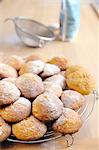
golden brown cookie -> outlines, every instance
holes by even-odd
[[[42,80],[38,75],[30,73],[25,73],[27,74],[24,74],[18,77],[18,78],[16,82],[16,86],[19,88],[22,93],[22,95],[26,97],[27,98],[34,98],[40,94],[44,92],[44,86]]]
[[[11,133],[11,126],[9,125],[0,117],[0,142],[2,142],[6,140],[8,136],[9,137]]]
[[[9,82],[5,81],[2,81],[1,79],[0,84],[0,106],[7,104],[13,103],[14,102],[19,98],[21,93],[20,92],[18,88],[13,84]]]
[[[37,60],[43,60],[43,59],[40,55],[36,54],[32,53],[34,54],[31,54],[25,58],[26,63],[27,62]]]
[[[17,72],[14,68],[9,65],[2,63],[0,63],[0,78],[14,77],[17,77],[18,76]]]
[[[68,108],[64,108],[63,111],[62,115],[57,119],[53,125],[53,129],[58,132],[65,134],[72,134],[76,132],[78,132],[82,125],[82,122],[79,115],[78,114],[78,113],[73,110]]]
[[[66,81],[69,88],[79,92],[80,93],[84,95],[90,94],[95,88],[95,83],[94,79],[91,74],[89,74],[85,69],[81,67],[81,68],[79,67],[81,66],[77,67],[72,66],[68,68],[66,72]]]
[[[22,66],[19,72],[19,75],[21,75],[25,73],[31,73],[38,74],[42,72],[44,68],[45,63],[43,61],[39,60],[34,60],[36,61],[30,61]]]
[[[80,70],[85,72],[86,71],[85,68],[81,67],[83,66],[76,65],[72,65],[68,67],[66,71],[66,77],[71,73],[75,72],[76,71],[80,71]]]
[[[57,65],[61,70],[66,70],[66,68],[70,65],[70,61],[68,60],[64,57],[53,57],[49,62],[49,63]]]
[[[44,93],[40,95],[33,101],[32,108],[32,112],[34,116],[38,119],[42,121],[48,121],[56,119],[61,115],[63,107],[63,105],[60,99],[56,96],[50,93]]]
[[[20,122],[13,125],[12,126],[12,132],[16,137],[17,138],[21,140],[28,140],[26,141],[30,140],[33,140],[41,138],[46,133],[47,129],[46,125],[41,122],[34,117],[32,116],[29,117],[25,119]]]
[[[8,122],[17,122],[22,120],[30,115],[31,109],[31,102],[27,99],[23,97],[20,97],[17,101],[10,105],[6,107],[1,110],[1,115],[4,120]]]
[[[83,106],[84,100],[84,96],[77,92],[72,90],[67,90],[63,91],[63,92],[61,96],[61,100],[63,103],[64,107],[74,109],[72,110],[76,110]]]
[[[25,61],[22,57],[18,56],[12,56],[8,58],[6,58],[5,63],[11,66],[17,70],[19,70],[21,67],[25,62]]]
[[[43,82],[44,84],[45,92],[51,93],[57,96],[58,97],[60,97],[62,93],[62,89],[61,86],[55,83],[45,81]]]

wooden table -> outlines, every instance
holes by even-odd
[[[77,38],[74,42],[70,43],[64,43],[60,41],[56,41],[49,43],[46,44],[44,48],[29,48],[22,44],[16,35],[15,32],[12,22],[5,23],[3,22],[6,17],[20,16],[24,16],[32,18],[42,22],[43,23],[47,25],[49,25],[55,22],[58,22],[59,13],[60,5],[60,0],[16,0],[3,0],[0,4],[0,60],[2,60],[4,56],[17,55],[26,56],[32,53],[35,53],[43,55],[47,57],[57,56],[61,56],[63,55],[72,60],[73,64],[78,64],[83,66],[87,68],[94,76],[97,82],[97,87],[99,87],[99,79],[98,81],[99,71],[98,67],[99,63],[99,53],[98,49],[99,49],[98,45],[99,35],[99,21],[93,10],[92,10],[90,6],[86,5],[81,6],[81,24],[80,31]],[[75,141],[73,147],[67,149],[80,150],[98,150],[99,148],[99,128],[98,130],[99,122],[98,116],[99,112],[99,102],[97,102],[93,113],[89,119],[80,131],[80,132],[75,135]],[[62,150],[66,149],[66,144],[65,146],[64,138],[60,138],[60,139],[53,141],[45,143],[35,145],[17,144],[10,144],[7,146],[3,146],[0,150],[45,150],[49,149],[54,150],[58,149]]]

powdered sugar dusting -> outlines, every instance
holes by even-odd
[[[17,86],[25,97],[28,98],[33,98],[40,94],[44,91],[44,88],[42,80],[38,75],[30,73],[27,73],[22,75],[17,79],[16,84]]]
[[[69,107],[74,103],[76,102],[76,104],[79,104],[79,102],[83,102],[84,100],[83,94],[82,96],[80,93],[79,93],[75,91],[71,90],[66,90],[62,93],[61,98],[61,99],[65,107]]]
[[[14,103],[18,104],[17,103],[23,104],[28,107],[32,106],[31,105],[31,102],[27,99],[23,97],[21,97]]]
[[[60,97],[62,92],[62,90],[61,86],[55,83],[50,82],[46,81],[42,82],[44,83],[45,90],[46,92],[54,94],[58,97]]]
[[[3,134],[2,127],[1,125],[0,130],[0,136]]]
[[[4,77],[2,78],[7,77],[17,77],[17,72],[14,68],[9,65],[2,63],[0,63],[0,77]]]
[[[56,74],[60,72],[60,68],[58,66],[51,64],[46,63],[44,67],[44,69],[42,75],[42,76],[46,76],[44,77],[49,76]]]
[[[36,61],[31,61],[24,65],[23,67],[26,68],[26,72],[23,73],[33,73],[38,74],[42,72],[44,68],[45,63],[43,61],[39,60],[34,60]],[[21,70],[20,71],[21,73]]]
[[[66,84],[66,80],[64,76],[60,74],[56,74],[58,75],[55,75],[46,79],[45,81],[47,81],[55,83],[61,86],[63,90],[64,88],[65,90]]]
[[[4,81],[10,82],[14,84],[15,84],[15,83],[17,79],[18,78],[12,77],[7,77],[9,78],[5,78],[1,80]]]
[[[63,105],[59,98],[56,96],[52,94],[46,93],[45,93],[41,95],[36,98],[33,103],[33,114],[36,115],[37,114],[38,119],[42,119],[41,120],[43,119],[43,121],[48,120],[52,120],[56,119],[61,115],[63,107]],[[43,108],[40,112],[38,109],[37,105],[39,105],[39,104],[43,105]],[[48,118],[43,117],[45,116]],[[35,113],[36,111],[36,114]]]
[[[20,92],[18,88],[13,84],[9,82],[5,81],[2,81],[1,79],[0,84],[0,96],[1,106],[3,104],[7,104],[11,103],[19,98],[21,93]]]

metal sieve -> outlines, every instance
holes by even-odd
[[[33,47],[42,47],[44,46],[46,42],[55,40],[55,36],[52,30],[43,24],[34,20],[26,18],[20,17],[16,17],[12,18],[8,18],[4,21],[11,20],[12,20],[15,26],[15,29],[18,36],[21,40],[24,43],[28,46]]]

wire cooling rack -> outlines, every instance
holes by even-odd
[[[62,135],[64,134],[54,132],[53,130],[49,129],[43,137],[37,140],[28,141],[24,141],[16,139],[14,135],[12,135],[8,138],[7,139],[8,141],[16,143],[30,144],[34,144],[41,143],[57,139],[63,136],[64,136],[66,142],[66,146],[68,147],[72,146],[74,142],[74,138],[72,134]],[[89,94],[91,95],[85,96],[85,99],[83,107],[81,108],[77,111],[81,117],[81,118],[83,122],[83,124],[86,122],[92,113],[95,105],[96,99],[97,101],[99,94],[98,96],[97,91],[93,91],[93,93]]]

